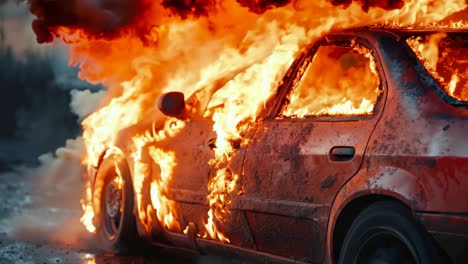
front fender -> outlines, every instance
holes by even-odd
[[[109,149],[106,149],[99,155],[98,162],[96,165],[97,166],[89,166],[88,170],[87,171],[87,176],[88,174],[90,184],[93,190],[95,189],[97,174],[98,171],[104,159],[104,157]]]
[[[136,218],[137,230],[140,236],[145,237],[150,236],[150,222],[143,223],[142,219],[148,220],[146,216],[141,216],[138,207],[139,203],[148,204],[149,194],[149,188],[144,188],[149,186],[148,182],[151,178],[151,166],[146,166],[146,170],[141,171],[141,166],[136,166],[134,160],[127,155],[118,147],[111,147],[113,148],[106,149],[100,156],[98,164],[96,168],[92,168],[94,171],[90,180],[92,185],[93,203],[93,207],[99,206],[98,198],[101,190],[98,177],[99,172],[106,160],[113,160],[117,162],[121,171],[130,174],[128,175],[132,182],[134,195],[133,196],[134,201],[133,206],[133,212]],[[142,153],[141,158],[138,160],[140,164],[151,164],[149,161],[149,156]],[[139,173],[135,170],[140,170]]]
[[[418,177],[400,168],[390,167],[383,167],[372,170],[368,170],[363,168],[342,187],[336,196],[332,205],[328,222],[327,235],[327,256],[330,263],[334,263],[333,238],[336,222],[344,208],[353,201],[367,195],[377,195],[391,197],[404,203],[413,210],[424,207],[427,201],[427,190]]]

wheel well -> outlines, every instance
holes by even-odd
[[[371,204],[380,201],[386,200],[390,200],[395,201],[402,204],[410,209],[406,204],[399,200],[395,198],[389,196],[381,195],[366,195],[355,199],[346,205],[344,209],[340,213],[336,222],[333,234],[333,253],[334,259],[338,259],[340,254],[341,247],[344,240],[347,232],[351,225],[353,221],[359,214],[363,210]]]

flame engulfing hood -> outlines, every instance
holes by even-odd
[[[30,10],[37,17],[33,22],[33,29],[37,36],[37,41],[40,43],[53,41],[54,37],[60,35],[58,28],[65,27],[71,29],[81,29],[89,35],[99,38],[101,37],[110,38],[132,25],[136,32],[143,35],[152,25],[146,25],[140,21],[147,17],[148,10],[152,10],[158,1],[142,0],[29,0]],[[224,9],[223,0],[193,0],[189,1],[177,0],[163,0],[160,5],[163,9],[156,13],[162,16],[176,14],[182,18],[203,16],[207,16],[218,9]],[[404,0],[326,0],[336,6],[348,7],[353,1],[358,3],[366,13],[370,7],[378,7],[387,10],[403,8]],[[273,8],[282,7],[292,3],[294,6],[298,0],[236,0],[239,5],[245,7],[250,11],[259,14]],[[159,18],[151,18],[153,22]]]

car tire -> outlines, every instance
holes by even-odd
[[[380,201],[369,206],[360,213],[353,222],[346,236],[341,248],[339,259],[339,264],[356,263],[382,264],[385,263],[414,263],[419,264],[440,263],[438,252],[434,244],[429,235],[413,217],[409,209],[397,202],[391,201]]]
[[[98,208],[95,218],[98,238],[100,243],[105,250],[110,250],[115,253],[126,254],[134,251],[138,241],[139,242],[135,216],[133,212],[134,201],[133,186],[128,166],[124,160],[116,162],[111,158],[103,161],[99,168],[96,179],[97,192],[95,192],[95,197],[99,199],[95,208]],[[116,165],[121,177],[121,184],[119,184],[117,171]]]

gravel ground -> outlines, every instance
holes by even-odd
[[[188,252],[169,249],[161,249],[151,247],[135,256],[118,256],[98,250],[93,237],[83,230],[82,226],[79,222],[81,211],[76,201],[76,206],[70,206],[70,202],[63,198],[57,190],[44,190],[33,174],[24,169],[11,170],[10,166],[6,166],[0,175],[0,264],[19,263],[75,263],[92,264],[135,263],[139,264],[148,263],[245,263],[244,261],[212,256],[201,256]],[[77,194],[67,193],[68,198],[72,197]]]

